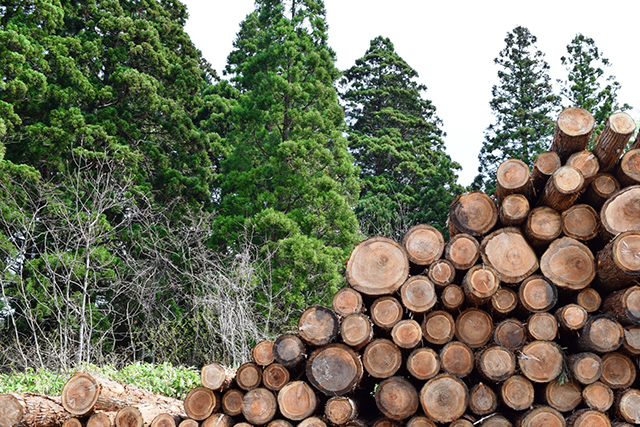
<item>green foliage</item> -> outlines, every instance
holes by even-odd
[[[427,87],[414,81],[419,75],[395,51],[392,43],[388,38],[378,37],[371,41],[370,47],[362,58],[358,59],[353,67],[346,71],[342,80],[343,92],[350,132],[349,143],[359,169],[362,188],[356,211],[363,232],[367,235],[385,235],[400,238],[409,227],[421,223],[429,223],[444,231],[446,227],[448,206],[463,188],[456,184],[457,177],[455,171],[461,168],[445,152],[441,122],[431,101],[422,97]]]
[[[485,133],[485,140],[479,154],[479,174],[472,185],[474,189],[483,190],[491,195],[495,190],[495,176],[498,166],[504,161],[510,158],[518,158],[531,167],[538,154],[548,148],[554,129],[554,115],[558,112],[559,98],[553,94],[548,73],[549,67],[542,52],[535,45],[537,38],[531,34],[527,28],[518,26],[505,37],[506,46],[493,61],[500,66],[498,73],[500,83],[493,86],[490,105],[496,121],[488,127]]]

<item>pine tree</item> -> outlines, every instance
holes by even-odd
[[[512,158],[520,159],[531,167],[537,155],[549,147],[554,128],[554,116],[558,113],[559,98],[553,93],[548,72],[549,68],[543,54],[535,45],[537,38],[531,34],[527,28],[518,26],[505,37],[506,46],[493,61],[501,67],[498,72],[499,84],[493,86],[490,105],[496,120],[485,130],[485,140],[479,154],[479,173],[471,187],[491,193],[495,190],[495,174],[498,166],[505,160]]]
[[[364,56],[356,61],[355,65],[345,72],[341,82],[350,134],[349,141],[356,163],[360,168],[360,178],[363,186],[356,209],[362,231],[367,235],[384,235],[400,238],[409,227],[421,223],[429,223],[444,231],[449,203],[463,189],[456,184],[457,177],[455,171],[460,168],[445,152],[441,122],[437,116],[435,106],[423,96],[427,88],[422,84],[417,83],[418,73],[412,68],[396,53],[393,43],[387,38],[377,37],[371,41],[370,46]]]

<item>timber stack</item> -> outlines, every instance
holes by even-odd
[[[399,243],[383,236],[366,239],[354,248],[346,264],[346,286],[335,294],[331,308],[312,306],[302,313],[295,332],[255,345],[251,361],[234,370],[213,362],[201,369],[202,386],[193,389],[183,402],[183,411],[166,411],[165,424],[153,423],[150,415],[112,415],[109,422],[118,426],[328,426],[493,426],[621,427],[640,423],[640,381],[636,381],[640,348],[640,142],[629,144],[636,127],[630,116],[622,112],[610,116],[592,151],[586,151],[594,128],[594,118],[583,108],[569,108],[560,113],[550,151],[539,154],[531,171],[521,160],[508,159],[497,170],[495,195],[473,192],[458,196],[449,208],[449,242],[431,225],[415,225]],[[64,401],[85,402],[79,416],[147,405],[151,399],[115,393],[108,385],[99,383],[103,394],[91,398],[69,386],[58,410],[73,414]],[[24,395],[15,410],[30,407]],[[79,417],[77,425],[93,425]],[[90,388],[90,381],[85,377],[78,380]],[[157,402],[170,408],[174,402]]]

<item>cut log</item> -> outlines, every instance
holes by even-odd
[[[520,371],[531,381],[537,383],[546,383],[551,381],[558,377],[562,370],[563,366],[563,356],[559,346],[556,343],[548,341],[534,341],[524,346],[518,360]]]
[[[344,425],[356,419],[358,415],[358,408],[355,400],[345,397],[337,396],[329,399],[325,405],[325,415],[328,421],[336,425]]]
[[[583,409],[573,413],[570,417],[568,417],[567,423],[568,427],[611,427],[611,422],[609,418],[606,414],[596,410],[590,409]]]
[[[496,394],[492,388],[480,382],[472,387],[469,393],[469,410],[476,415],[485,415],[493,413],[497,409],[498,401]]]
[[[597,263],[598,286],[609,291],[621,289],[629,285],[640,278],[640,232],[637,231],[621,232],[601,250],[598,252]]]
[[[344,395],[354,390],[362,378],[363,374],[363,366],[359,356],[354,350],[347,346],[342,344],[330,344],[313,352],[310,357],[306,365],[306,375],[309,382],[317,389],[326,395],[333,396]]]
[[[482,242],[480,249],[484,263],[492,267],[496,270],[501,281],[507,283],[516,283],[520,282],[537,270],[539,266],[537,258],[533,250],[518,228],[504,228],[494,232],[486,237]]]
[[[178,427],[199,427],[199,422],[191,419],[185,419],[180,423]],[[242,424],[243,424],[250,427],[252,426],[247,423],[238,423],[233,426],[238,426],[243,427]]]
[[[441,257],[444,250],[445,243],[441,232],[432,226],[424,224],[420,224],[409,229],[403,238],[402,243],[407,253],[408,258],[411,263],[416,266],[426,267]]]
[[[422,339],[422,332],[420,324],[416,321],[412,319],[404,319],[395,324],[391,332],[391,336],[394,343],[399,347],[405,349],[412,349],[418,346]]]
[[[616,400],[616,412],[624,421],[635,424],[640,424],[640,390],[636,389],[628,389],[619,393]]]
[[[140,411],[137,407],[126,407],[119,410],[115,418],[115,427],[143,427],[144,423],[144,420]]]
[[[254,389],[260,386],[262,381],[262,371],[259,366],[252,362],[247,362],[239,367],[236,373],[236,383],[241,390],[248,391]]]
[[[455,332],[455,321],[452,315],[444,311],[434,311],[423,317],[422,328],[423,336],[429,343],[437,345],[442,345],[447,343],[453,339]]]
[[[280,336],[275,340],[273,348],[273,353],[275,361],[288,368],[294,368],[300,364],[306,357],[306,348],[301,339],[295,335],[289,334],[285,334]]]
[[[394,420],[392,420],[386,417],[382,417],[375,421],[372,425],[372,427],[401,427],[402,423],[398,421]]]
[[[583,307],[589,313],[593,313],[597,311],[600,307],[602,302],[600,294],[594,289],[589,286],[578,293],[575,298],[575,302],[579,305]]]
[[[541,257],[540,266],[543,275],[554,283],[557,287],[572,290],[580,290],[585,288],[592,282],[596,275],[595,260],[593,255],[589,248],[582,243],[574,239],[566,237],[563,237],[551,243],[548,248]]]
[[[223,412],[229,415],[234,417],[242,413],[242,402],[244,394],[241,390],[235,389],[230,389],[222,396],[221,403],[221,408]],[[266,368],[263,375],[267,370]]]
[[[372,304],[370,308],[371,318],[374,324],[384,329],[390,329],[403,318],[404,308],[400,302],[395,298],[391,296],[385,296],[376,299]]]
[[[595,119],[586,109],[579,107],[573,107],[565,109],[560,113],[556,122],[553,140],[549,151],[557,152],[561,160],[565,160],[573,153],[586,149],[595,126]]]
[[[462,233],[453,236],[445,246],[445,258],[450,261],[454,268],[461,270],[467,270],[475,264],[479,257],[479,242],[473,237],[471,235]]]
[[[273,351],[273,346],[274,342],[270,340],[262,340],[256,344],[253,348],[251,352],[252,358],[255,364],[262,367],[267,366],[274,362]]]
[[[507,319],[499,323],[496,327],[494,333],[494,342],[499,345],[507,348],[513,351],[520,349],[525,344],[527,337],[526,329],[522,322],[516,319],[510,318],[512,319]]]
[[[442,287],[447,286],[452,283],[455,278],[456,273],[455,268],[452,263],[448,260],[444,259],[440,259],[431,264],[428,271],[428,276],[435,286]]]
[[[598,158],[600,165],[601,172],[609,172],[615,167],[636,128],[635,122],[631,116],[623,112],[617,112],[608,117],[604,129],[598,138],[594,151],[594,153]]]
[[[574,167],[565,165],[558,169],[547,182],[538,199],[538,205],[550,207],[560,212],[562,212],[572,206],[580,195],[580,191],[584,186],[585,181],[581,171]]]
[[[582,395],[584,402],[589,408],[604,412],[608,411],[614,403],[614,394],[610,387],[599,381],[597,381],[585,387],[582,392]]]
[[[391,377],[396,373],[402,364],[402,354],[399,347],[389,340],[380,338],[373,341],[366,346],[362,356],[362,362],[367,373],[375,378],[384,379]]]
[[[640,324],[640,286],[635,285],[628,288],[617,291],[607,297],[602,307],[602,311],[614,318],[623,325]],[[640,244],[640,233],[638,233],[638,241]]]
[[[584,385],[588,385],[593,383],[600,379],[603,370],[602,359],[594,353],[588,352],[573,354],[568,357],[568,367],[571,374],[578,382]]]
[[[596,156],[591,151],[584,150],[573,154],[569,157],[566,163],[567,165],[575,167],[581,171],[585,180],[584,187],[588,186],[592,182],[599,172],[599,162]]]
[[[345,275],[348,282],[352,287],[363,294],[374,296],[394,293],[405,281],[409,272],[409,263],[405,249],[401,245],[390,239],[382,237],[374,237],[363,241],[356,245],[347,261]]]
[[[578,341],[579,347],[586,351],[592,351],[598,353],[606,353],[616,351],[622,344],[624,332],[621,325],[611,317],[604,315],[597,315],[589,318],[583,328]]]
[[[529,214],[530,206],[528,198],[521,194],[512,194],[504,198],[505,199],[500,203],[499,212],[499,216],[500,224],[504,227],[519,226],[523,224]]]
[[[373,325],[370,319],[362,313],[354,313],[344,318],[340,326],[340,332],[342,340],[345,344],[358,349],[369,343],[373,337]]]
[[[526,163],[518,159],[511,159],[503,161],[498,167],[496,177],[496,190],[495,194],[498,204],[502,204],[503,200],[508,196],[512,194],[521,194],[528,198],[532,193],[532,183],[530,179],[530,170]]]
[[[527,331],[529,335],[533,340],[544,341],[551,341],[555,339],[558,333],[558,324],[556,319],[552,314],[544,312],[534,314],[527,319]]]
[[[395,420],[403,420],[412,416],[417,410],[419,406],[419,401],[418,394],[414,386],[405,379],[400,377],[392,377],[379,384],[375,392],[375,401],[378,408],[386,417]]]
[[[337,291],[332,300],[332,307],[335,313],[341,316],[345,317],[351,314],[362,312],[364,308],[362,296],[359,292],[352,288],[344,287]]]
[[[501,415],[496,414],[492,414],[484,418],[482,423],[479,427],[513,427],[513,425],[508,419]]]
[[[509,288],[499,288],[496,292],[491,298],[492,312],[496,315],[501,316],[505,316],[512,312],[518,305],[519,300],[517,295],[515,291]]]
[[[321,306],[315,305],[306,309],[299,318],[298,325],[298,334],[306,343],[312,346],[323,346],[333,341],[336,337],[339,331],[340,324],[336,315],[331,309]]]
[[[485,378],[493,382],[501,382],[513,375],[516,369],[516,358],[513,352],[506,347],[498,346],[490,346],[476,353],[476,366],[479,373]]]
[[[436,425],[430,420],[426,417],[422,416],[414,416],[410,420],[409,419],[405,425],[407,427],[436,427]]]
[[[497,291],[500,287],[500,280],[496,271],[491,267],[484,265],[475,265],[468,270],[463,279],[462,283],[462,287],[469,302],[473,305],[480,305],[488,301]]]
[[[549,427],[565,427],[566,425],[563,415],[555,409],[549,406],[539,406],[532,409],[525,413],[520,419],[518,423],[518,427],[538,427],[542,426]]]
[[[449,213],[449,224],[450,236],[454,236],[458,234],[463,233],[476,237],[480,237],[490,232],[496,224],[498,219],[498,215],[497,206],[489,196],[484,193],[478,192],[471,192],[457,196],[450,206]]]
[[[83,427],[83,425],[81,421],[77,418],[73,417],[75,418],[68,418],[67,421],[66,419],[62,425],[62,427]]]
[[[65,420],[72,418],[74,416],[66,411],[61,404],[59,399],[32,393],[10,393],[8,394],[0,394],[0,425],[11,427],[17,426],[34,427],[57,427],[63,424]]]
[[[521,375],[513,375],[506,380],[502,385],[500,390],[501,398],[505,405],[513,410],[520,411],[530,408],[534,401],[535,393],[533,384],[525,377]]]
[[[607,200],[614,194],[620,191],[620,185],[616,178],[609,174],[599,173],[593,180],[586,190],[582,199],[583,201],[593,207],[594,209],[599,210]]]
[[[223,391],[229,388],[235,378],[236,370],[216,363],[212,363],[203,366],[201,370],[201,381],[202,385],[214,391]]]
[[[548,405],[561,412],[568,412],[573,410],[582,402],[582,389],[577,383],[570,381],[560,381],[557,379],[547,384],[545,390],[545,400]]]
[[[627,356],[618,352],[611,352],[602,356],[603,370],[600,380],[609,387],[614,390],[628,388],[633,384],[636,378],[636,368],[634,362]]]
[[[600,226],[598,213],[590,206],[586,204],[579,204],[573,206],[562,213],[562,231],[567,236],[582,241],[588,241],[598,236]]]
[[[456,310],[461,307],[465,299],[465,295],[463,289],[459,286],[454,284],[450,284],[444,289],[441,294],[441,300],[444,307],[445,308],[452,311]]]
[[[465,343],[472,348],[478,348],[484,346],[491,338],[493,331],[493,319],[489,314],[482,310],[472,308],[464,311],[457,317],[455,325],[455,335],[460,341]]]
[[[417,275],[411,277],[404,283],[400,289],[401,300],[404,307],[415,313],[425,313],[432,309],[436,303],[437,299],[434,284],[425,276]]]
[[[473,427],[474,425],[472,422],[467,419],[463,418],[460,418],[450,423],[448,427]]]
[[[191,389],[184,400],[184,409],[187,416],[192,419],[201,421],[209,417],[210,415],[218,410],[221,404],[220,399],[213,391],[205,387],[200,386]]]
[[[264,368],[262,374],[262,381],[265,387],[271,391],[276,392],[280,390],[283,386],[289,382],[290,378],[290,374],[288,370],[282,365],[278,363],[272,363],[272,364]]]
[[[211,416],[202,422],[201,427],[231,427],[235,424],[233,420],[229,415],[220,413],[216,413],[211,415]]]
[[[272,392],[264,388],[256,388],[246,393],[243,398],[242,407],[242,414],[247,421],[248,422],[255,425],[261,425],[266,424],[273,419],[278,408],[278,403]],[[300,395],[300,400],[304,401],[307,396]],[[284,411],[282,411],[282,406],[279,407],[284,416]],[[309,389],[311,388],[307,385]]]
[[[293,427],[293,425],[289,422],[285,420],[279,419],[275,420],[273,420],[267,424],[267,427]],[[247,423],[242,423],[245,424]],[[238,425],[237,423],[236,426]]]
[[[112,427],[112,421],[110,417],[106,413],[100,412],[96,412],[91,415],[87,422],[86,427]],[[115,415],[113,418],[115,419]]]
[[[321,418],[317,417],[310,417],[301,421],[298,425],[298,427],[327,427],[327,425]]]
[[[557,153],[550,151],[539,153],[534,163],[534,165],[531,173],[531,177],[535,191],[539,194],[546,184],[548,180],[562,165],[560,158]]]
[[[525,235],[529,243],[536,248],[540,249],[546,246],[558,237],[562,231],[562,217],[560,213],[554,209],[546,206],[541,206],[531,210],[525,222],[523,229]]]
[[[636,356],[640,355],[640,325],[635,325],[631,326],[624,327],[623,349],[629,354]]]
[[[640,184],[640,149],[636,148],[625,153],[616,169],[616,177],[622,186],[626,187]]]
[[[425,381],[431,379],[439,372],[441,365],[438,354],[431,348],[424,347],[416,349],[407,357],[406,364],[407,369],[414,378]]]
[[[548,311],[556,305],[558,295],[556,287],[542,276],[538,275],[533,275],[524,280],[520,286],[518,294],[520,303],[528,312],[535,313]]]
[[[468,405],[469,393],[466,385],[458,378],[446,374],[442,374],[426,382],[420,392],[420,401],[425,414],[432,420],[436,422],[451,422],[461,417],[467,409]]]
[[[306,383],[302,381],[293,381],[284,386],[278,393],[278,407],[282,415],[286,418],[293,421],[300,421],[311,416],[315,412],[318,402],[315,394],[310,386]]]
[[[464,343],[457,341],[452,341],[443,347],[440,352],[440,358],[442,370],[449,374],[460,378],[465,377],[472,372],[474,365],[474,354],[472,349]]]
[[[588,318],[588,314],[584,308],[576,304],[567,304],[557,310],[555,314],[560,328],[564,331],[576,331],[583,328]]]
[[[610,197],[604,204],[600,212],[602,228],[606,238],[614,237],[621,233],[629,231],[640,231],[640,186],[637,185],[625,188]]]

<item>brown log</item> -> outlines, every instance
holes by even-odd
[[[405,425],[407,427],[436,427],[436,425],[430,420],[427,417],[423,416],[414,416],[410,420],[409,419]]]
[[[484,418],[480,427],[513,427],[513,424],[505,417],[496,413]]]
[[[468,270],[463,279],[462,283],[462,287],[469,302],[473,305],[479,305],[488,301],[497,291],[500,287],[500,280],[496,271],[491,267],[484,265],[475,265]]]
[[[321,418],[317,417],[310,417],[301,421],[298,425],[298,427],[327,427],[327,425]]]
[[[455,268],[459,270],[466,270],[475,264],[479,257],[479,243],[474,237],[468,234],[462,233],[451,237],[445,247],[445,258],[450,261]]]
[[[341,316],[345,317],[351,314],[362,312],[364,308],[362,296],[359,292],[352,288],[344,287],[334,294],[332,301],[332,307],[335,313]]]
[[[585,387],[582,392],[582,395],[584,402],[589,408],[604,412],[608,411],[614,403],[614,394],[610,387],[599,381],[597,381]]]
[[[584,385],[589,385],[599,380],[603,370],[602,359],[594,353],[587,352],[586,352],[569,355],[567,364],[569,370],[573,377],[580,383]]]
[[[259,366],[252,362],[247,362],[239,367],[236,373],[236,383],[241,390],[248,391],[254,389],[260,386],[262,381],[262,370]]]
[[[301,339],[295,335],[289,334],[285,334],[278,337],[275,341],[272,349],[275,361],[288,368],[294,368],[300,364],[306,357],[306,348]]]
[[[59,399],[52,397],[44,396],[32,393],[9,393],[7,394],[0,394],[0,426],[3,426],[54,427],[60,426],[66,420],[74,416],[66,411],[61,404]]]
[[[440,259],[431,264],[428,271],[428,276],[435,286],[442,287],[447,286],[452,283],[455,278],[456,273],[455,268],[452,263],[448,260],[444,259]]]
[[[545,400],[548,405],[561,412],[566,412],[574,410],[582,401],[582,389],[576,382],[568,381],[560,381],[557,379],[547,384],[545,391]]]
[[[337,425],[344,425],[356,419],[358,415],[358,409],[356,401],[350,398],[341,396],[337,396],[329,399],[325,405],[325,416],[330,423]]]
[[[249,423],[245,422],[235,423],[234,427],[253,427],[253,425]],[[194,427],[196,427],[195,425]]]
[[[340,326],[340,334],[343,342],[348,345],[357,349],[358,349],[367,344],[373,339],[373,325],[370,318],[361,313],[354,313],[344,318]]]
[[[235,378],[236,370],[232,368],[226,367],[217,363],[212,363],[203,366],[201,370],[201,381],[202,385],[214,391],[223,391],[229,388]]]
[[[635,424],[640,424],[640,390],[632,388],[630,389],[621,391],[618,395],[616,401],[616,412],[624,421]]]
[[[300,421],[311,416],[315,412],[318,402],[315,394],[310,386],[306,383],[302,381],[293,381],[284,386],[279,392],[277,399],[278,407],[282,415],[286,418],[293,421]]]
[[[529,317],[527,321],[527,332],[532,339],[542,341],[551,341],[555,339],[558,333],[558,324],[556,319],[552,314],[544,312],[536,313]]]
[[[189,418],[200,421],[204,420],[219,409],[221,402],[221,400],[216,393],[206,387],[200,386],[191,389],[184,400],[184,411]]]
[[[580,107],[573,107],[565,109],[560,113],[556,122],[553,140],[549,151],[557,152],[559,156],[562,160],[566,160],[571,154],[586,149],[595,126],[595,119],[588,111]]]
[[[587,287],[582,290],[576,295],[575,300],[576,303],[584,308],[589,313],[593,313],[597,311],[600,307],[602,302],[600,294],[594,289],[590,287]]]
[[[392,294],[405,282],[409,272],[409,262],[404,247],[392,240],[384,237],[374,237],[363,241],[356,245],[347,261],[345,275],[348,282],[352,287],[363,294],[372,296]]]
[[[384,379],[393,376],[398,370],[402,364],[402,354],[399,347],[389,340],[380,338],[374,340],[366,346],[362,356],[362,362],[367,373],[375,378]]]
[[[180,423],[178,427],[199,427],[199,422],[191,419],[185,419]],[[243,427],[242,424],[243,424],[250,427],[252,426],[247,423],[237,423],[233,426],[238,426]]]
[[[511,194],[504,198],[499,207],[499,216],[500,224],[504,227],[519,226],[523,224],[529,214],[530,206],[528,199],[523,194]]]
[[[598,236],[600,226],[599,223],[599,215],[592,207],[586,204],[579,204],[573,206],[562,213],[562,232],[567,236],[582,241],[588,241]]]
[[[636,368],[634,362],[627,356],[618,352],[611,352],[602,356],[603,370],[600,380],[602,382],[614,390],[628,388],[633,384],[636,378]]]
[[[580,290],[585,288],[592,282],[596,275],[595,260],[593,255],[589,248],[582,243],[574,239],[567,237],[563,237],[552,242],[542,256],[540,262],[540,268],[544,276],[553,282],[557,287],[572,290]]]
[[[460,286],[454,284],[450,284],[444,289],[441,294],[441,300],[444,307],[445,308],[452,311],[457,309],[461,307],[464,302],[465,298],[464,292]]]
[[[496,175],[496,191],[495,195],[499,205],[502,204],[505,198],[512,194],[521,194],[528,198],[532,193],[532,183],[530,179],[530,170],[526,163],[518,159],[512,159],[504,160],[499,166]]]
[[[534,401],[535,393],[533,384],[525,377],[521,375],[513,375],[506,380],[502,385],[500,390],[501,398],[505,405],[513,410],[520,411],[530,408]]]
[[[608,316],[604,315],[597,315],[589,318],[586,323],[581,332],[578,344],[581,349],[598,353],[606,353],[616,351],[622,344],[624,332],[621,325],[616,321]]]
[[[576,331],[583,328],[586,323],[588,318],[588,314],[584,308],[576,304],[567,304],[557,310],[555,314],[558,321],[558,324],[563,331]]]
[[[506,347],[498,346],[489,346],[476,353],[476,366],[479,373],[487,379],[493,382],[501,382],[513,375],[516,369],[516,358],[513,352]]]
[[[229,415],[220,413],[216,413],[211,415],[211,416],[202,422],[201,427],[231,427],[235,424],[233,420]]]
[[[380,383],[375,391],[375,401],[378,408],[385,416],[393,420],[403,420],[412,416],[417,410],[419,406],[419,401],[418,394],[414,386],[405,379],[400,377],[392,377]]]
[[[474,424],[470,421],[469,420],[464,418],[460,418],[450,423],[448,427],[473,427]]]
[[[293,427],[293,425],[289,422],[285,420],[279,419],[275,419],[277,420],[273,420],[267,424],[267,427]]]
[[[632,149],[625,153],[617,166],[615,175],[621,185],[625,187],[640,184],[640,148]]]
[[[222,396],[221,403],[221,408],[223,412],[231,416],[236,416],[242,414],[242,402],[244,394],[241,390],[235,389],[230,389]],[[263,373],[267,372],[268,367]]]
[[[522,322],[516,319],[510,318],[498,323],[494,332],[494,342],[499,345],[507,348],[513,351],[520,349],[525,344],[527,336],[526,329]]]
[[[382,417],[375,421],[372,425],[372,427],[401,427],[402,423],[398,421],[394,420],[392,420],[386,417]]]
[[[554,209],[546,206],[541,206],[531,210],[524,224],[523,228],[524,234],[531,245],[539,249],[545,247],[559,236],[562,231],[562,218],[560,213]]]
[[[491,304],[492,310],[494,314],[499,315],[505,316],[512,312],[518,305],[519,300],[517,294],[513,289],[503,287],[498,289],[495,294],[491,298]]]
[[[451,375],[462,378],[468,375],[472,372],[474,365],[474,355],[473,351],[469,346],[462,342],[456,341],[452,341],[443,347],[440,352],[440,358],[442,370]]]
[[[471,192],[457,196],[450,206],[449,213],[449,224],[450,236],[454,236],[458,234],[463,233],[476,237],[480,237],[490,232],[496,224],[498,219],[498,215],[497,206],[489,196],[480,192]]]
[[[393,328],[391,332],[391,336],[394,343],[399,347],[405,349],[412,349],[418,346],[422,339],[422,332],[420,324],[416,321],[412,319],[406,319],[398,322]]]
[[[640,231],[640,185],[634,185],[623,189],[610,197],[603,205],[600,213],[603,235],[609,238],[614,237],[621,233],[629,231]]]
[[[243,398],[242,407],[242,414],[247,421],[248,422],[255,425],[261,425],[266,424],[274,418],[279,402],[277,402],[275,397],[272,392],[264,388],[256,388],[246,393]],[[304,401],[307,396],[301,395],[299,400]],[[284,413],[280,405],[280,411]],[[293,383],[289,383],[286,387]]]
[[[152,427],[176,427],[184,418],[184,416],[173,413],[165,413],[159,408],[152,404],[146,404],[142,405],[139,405],[135,407],[140,415],[142,420],[142,425]],[[134,413],[134,417],[129,417],[129,424],[124,425],[138,425]],[[207,427],[211,427],[212,423],[204,426]],[[225,417],[230,419],[231,418],[225,415]]]
[[[420,401],[425,414],[432,420],[436,422],[451,422],[461,417],[467,409],[468,405],[469,393],[466,385],[459,379],[453,376],[445,374],[441,374],[425,383],[420,392]]]
[[[614,318],[623,325],[640,324],[640,286],[636,285],[625,289],[622,289],[611,294],[606,298],[602,307],[602,311]],[[638,233],[638,240],[640,243],[640,233]]]
[[[330,344],[326,346],[318,349],[311,354],[306,365],[306,375],[309,382],[317,389],[326,395],[333,396],[343,395],[353,391],[363,377],[363,366],[359,356],[354,350],[347,346],[342,344]]]
[[[565,165],[558,169],[547,182],[538,199],[538,205],[550,207],[560,212],[562,212],[572,206],[580,195],[580,191],[584,186],[585,181],[581,171],[574,167]]]
[[[432,226],[424,224],[420,224],[409,229],[403,237],[402,244],[406,250],[409,261],[414,265],[424,267],[428,266],[435,261],[440,258],[444,250],[445,244],[444,239],[441,232]]]
[[[81,421],[77,418],[73,417],[74,418],[69,418],[63,422],[62,427],[83,427],[83,425]]]
[[[110,417],[106,413],[102,412],[96,412],[91,415],[87,422],[86,427],[110,427],[113,425]],[[115,420],[115,415],[114,418]]]
[[[496,270],[501,281],[507,283],[516,283],[520,282],[537,270],[539,266],[537,258],[533,250],[518,228],[504,228],[496,231],[487,236],[482,242],[480,249],[484,263],[492,267]]]
[[[331,342],[336,338],[339,331],[340,324],[336,315],[331,309],[317,305],[315,305],[306,309],[299,318],[298,325],[298,334],[306,343],[312,346],[323,346]]]
[[[276,392],[280,390],[283,386],[289,382],[290,378],[290,374],[288,370],[282,365],[278,363],[272,363],[272,364],[264,368],[262,374],[262,381],[265,387],[271,391]]]
[[[549,382],[558,377],[562,370],[563,366],[563,356],[560,348],[556,343],[548,341],[534,341],[524,346],[518,360],[520,370],[530,381],[538,383],[544,383]]]
[[[408,371],[416,379],[425,381],[434,377],[439,372],[441,365],[439,357],[437,353],[433,349],[424,347],[413,350],[407,358],[406,365]]]
[[[609,174],[599,173],[601,174],[596,175],[591,183],[587,188],[582,199],[586,203],[593,207],[594,209],[598,210],[602,207],[606,200],[619,191],[621,187],[619,183],[615,177]]]
[[[592,152],[585,150],[571,154],[566,163],[567,165],[575,167],[581,171],[585,180],[584,188],[592,182],[599,172],[599,162],[596,156]]]
[[[518,427],[538,427],[542,426],[549,427],[566,427],[565,420],[562,414],[555,409],[549,406],[538,406],[526,412],[520,419],[518,423]]]
[[[557,153],[550,151],[539,153],[534,163],[534,165],[531,173],[531,177],[536,193],[539,193],[545,186],[549,178],[561,167],[562,163]]]
[[[637,231],[621,232],[599,252],[597,258],[597,264],[598,286],[609,291],[625,288],[640,278],[640,232]]]
[[[599,136],[596,145],[594,149],[594,153],[598,158],[600,165],[601,172],[609,172],[616,166],[629,140],[633,134],[636,128],[635,122],[631,116],[623,112],[617,112],[608,117],[604,130]]]
[[[404,308],[402,305],[397,299],[391,296],[384,296],[376,299],[372,304],[370,308],[371,320],[378,326],[384,329],[390,329],[403,318]]]
[[[115,427],[142,427],[144,424],[144,420],[140,411],[137,407],[125,407],[119,410],[115,418]]]
[[[557,301],[558,296],[556,287],[542,276],[538,275],[533,275],[524,280],[520,286],[518,294],[520,303],[528,312],[535,313],[547,311],[554,307]]]
[[[423,336],[425,340],[432,344],[439,345],[445,344],[453,339],[455,332],[455,321],[452,315],[444,311],[434,311],[423,317],[422,328]]]
[[[606,414],[596,410],[590,409],[583,409],[573,413],[567,420],[567,427],[611,427],[611,422],[609,418]]]
[[[274,362],[273,351],[273,346],[274,342],[270,340],[262,340],[255,345],[252,349],[251,353],[253,361],[257,365],[262,367],[267,366]]]
[[[437,299],[434,284],[425,276],[417,275],[411,277],[404,283],[400,289],[401,300],[404,307],[415,313],[425,313],[432,309],[436,303]]]
[[[496,411],[498,403],[498,399],[496,394],[492,388],[481,382],[472,387],[469,393],[469,410],[476,415],[487,415]]]
[[[477,348],[485,345],[491,338],[493,331],[493,319],[489,314],[482,310],[472,308],[464,311],[457,317],[455,325],[456,330],[455,335],[457,339],[473,348]]]
[[[622,346],[626,353],[631,355],[636,356],[640,355],[640,325],[633,325],[625,327],[623,332],[624,336]]]

